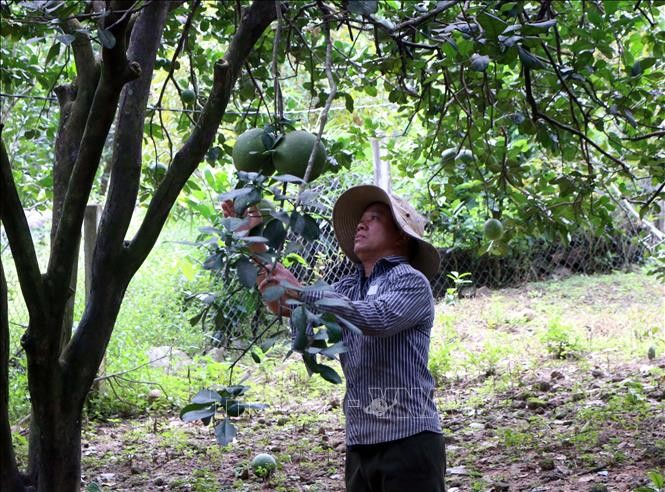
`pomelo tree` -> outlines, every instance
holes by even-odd
[[[29,325],[21,340],[27,356],[32,412],[28,469],[20,474],[13,456],[7,410],[8,328],[6,282],[0,282],[0,489],[67,491],[79,489],[82,408],[112,332],[127,285],[152,248],[180,192],[191,185],[190,178],[204,158],[230,164],[230,148],[219,125],[233,124],[237,134],[259,124],[259,110],[271,112],[268,122],[279,126],[291,101],[323,110],[320,123],[309,126],[321,136],[332,101],[343,101],[348,113],[345,134],[325,148],[338,167],[349,167],[362,137],[383,127],[382,113],[357,110],[358,103],[391,103],[390,112],[403,115],[406,125],[421,132],[406,144],[391,149],[392,160],[405,175],[421,177],[432,217],[460,197],[484,202],[488,213],[508,227],[566,229],[585,219],[602,226],[611,222],[610,212],[622,198],[631,200],[644,216],[657,209],[665,181],[663,138],[665,20],[661,1],[569,2],[496,0],[491,2],[366,0],[173,2],[112,0],[85,2],[42,1],[2,1],[2,139],[0,151],[0,213],[30,316]],[[85,207],[106,160],[111,175],[93,261],[92,291],[75,332],[65,318]],[[40,268],[23,207],[45,205],[53,211],[50,257],[45,271]],[[171,92],[187,105],[176,118],[163,111],[164,94]],[[146,204],[145,216],[135,235],[127,234],[137,200]],[[58,98],[57,118],[41,110],[52,93]],[[510,203],[516,212],[510,223],[501,216]],[[282,93],[291,81],[298,98]]]

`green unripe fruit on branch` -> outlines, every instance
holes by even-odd
[[[262,453],[253,458],[250,465],[254,474],[259,477],[266,478],[270,476],[276,470],[277,464],[276,460],[272,455],[268,454]]]
[[[181,92],[181,100],[185,103],[192,103],[196,100],[196,96],[195,92],[191,89],[186,89]]]
[[[493,218],[487,220],[484,225],[484,233],[486,237],[490,240],[497,240],[501,238],[504,231],[502,223],[498,220]]]
[[[254,128],[246,131],[238,137],[232,151],[232,157],[235,168],[239,171],[252,172],[260,172],[265,175],[270,175],[275,171],[272,163],[270,154],[264,154],[266,150],[263,140],[264,130],[260,128]]]
[[[273,161],[275,168],[279,174],[288,174],[303,178],[305,174],[310,155],[316,142],[316,136],[306,131],[294,131],[285,135],[276,146],[273,156]],[[315,180],[323,171],[326,160],[326,152],[324,147],[320,141],[316,149],[311,173],[309,177],[309,181]]]

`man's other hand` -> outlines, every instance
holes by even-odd
[[[287,285],[291,285],[298,288],[302,285],[296,278],[287,268],[278,263],[274,267],[271,265],[266,265],[260,268],[259,274],[257,279],[258,289],[263,294],[266,289],[271,286],[280,285],[287,289],[281,298],[273,301],[268,302],[264,301],[267,308],[276,315],[289,316],[291,312],[291,307],[286,303],[290,299],[299,300],[299,293],[295,290],[288,289]]]

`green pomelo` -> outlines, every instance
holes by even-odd
[[[490,240],[497,240],[501,238],[503,234],[503,227],[502,223],[498,220],[493,218],[487,220],[484,225],[484,233],[486,237]]]
[[[259,128],[254,128],[246,131],[238,137],[232,151],[232,157],[234,165],[238,171],[253,172],[260,172],[265,175],[273,174],[274,170],[270,155],[262,155],[266,150],[263,141],[264,130]]]
[[[316,136],[306,131],[295,131],[286,134],[276,147],[273,157],[275,168],[279,174],[288,174],[303,178],[307,167],[308,161],[316,140]],[[326,160],[326,152],[324,146],[319,142],[315,153],[313,165],[309,181],[315,180],[322,172],[324,168]]]
[[[276,460],[273,456],[269,454],[262,453],[254,457],[250,465],[254,474],[259,477],[265,477],[269,476],[276,470],[277,464]]]
[[[191,89],[186,89],[181,92],[181,98],[184,103],[191,103],[195,101],[196,100],[196,96],[195,92]]]

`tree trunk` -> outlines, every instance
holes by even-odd
[[[9,400],[8,389],[9,331],[7,286],[2,263],[0,257],[0,490],[8,492],[16,492],[25,490],[19,475],[12,444],[11,431],[9,424],[8,407]]]
[[[67,405],[48,415],[38,415],[34,411],[31,424],[30,461],[33,467],[30,477],[32,482],[37,484],[36,491],[41,492],[74,492],[80,490],[81,474],[81,420],[82,406],[72,407]]]
[[[68,184],[52,246],[46,275],[40,270],[11,171],[11,165],[2,144],[0,158],[0,216],[5,224],[24,295],[30,312],[30,324],[22,340],[28,363],[28,379],[32,410],[28,474],[36,491],[61,492],[79,491],[81,478],[81,418],[83,405],[107,346],[129,281],[150,251],[180,191],[203,158],[214,139],[230,98],[232,89],[253,46],[275,17],[275,4],[258,0],[244,10],[238,29],[224,58],[216,63],[212,91],[196,127],[170,167],[153,200],[138,234],[129,244],[124,240],[139,186],[141,148],[145,109],[155,57],[164,21],[151,16],[164,13],[165,2],[147,3],[133,29],[129,64],[122,44],[122,18],[105,17],[104,24],[118,30],[114,48],[103,49],[103,68],[89,113],[95,117],[88,118]],[[76,256],[72,247],[79,242],[80,228],[104,142],[117,106],[120,87],[134,75],[141,76],[139,67],[143,67],[143,79],[138,79],[125,94],[123,101],[132,101],[130,92],[141,100],[129,106],[132,119],[118,122],[117,148],[122,150],[112,172],[109,193],[94,253],[91,293],[77,329],[64,347],[60,336],[68,297],[64,289],[68,285]],[[1,442],[3,479],[18,475]],[[94,81],[92,64],[85,52],[80,54]],[[131,6],[132,2],[116,0],[117,12]],[[153,51],[144,54],[137,47]],[[115,168],[118,163],[125,164],[126,168]],[[6,416],[0,415],[4,424],[8,424]],[[2,491],[11,489],[2,482]],[[16,491],[24,489],[19,481]],[[147,42],[134,40],[144,36]],[[0,360],[6,371],[6,360]]]

